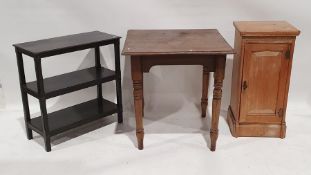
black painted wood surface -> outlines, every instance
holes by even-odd
[[[95,67],[91,67],[93,68],[89,68],[68,73],[47,78],[44,79],[44,86],[45,94],[46,98],[51,98],[60,95],[68,93],[85,88],[106,82],[111,81],[115,79],[115,72],[111,70],[102,67],[97,71]],[[26,86],[28,93],[38,98],[39,96],[37,88],[37,81],[33,81],[26,84]]]
[[[51,136],[58,134],[86,123],[91,122],[110,115],[117,112],[117,105],[109,101],[104,99],[100,102],[96,99],[89,101],[79,104],[48,114],[48,120],[50,132]],[[29,124],[34,128],[39,131],[39,134],[43,132],[41,121],[42,117],[41,116],[31,119]]]
[[[39,58],[45,57],[76,51],[103,45],[112,44],[116,40],[120,38],[120,37],[102,32],[98,31],[89,32],[83,33],[64,36],[46,39],[35,41],[16,44],[13,45],[23,53],[32,57],[41,57]]]
[[[45,149],[47,152],[51,151],[51,136],[106,116],[116,113],[118,114],[118,123],[123,123],[122,104],[121,77],[120,62],[120,51],[119,47],[120,41],[120,37],[102,32],[96,31],[65,36],[18,44],[14,44],[16,54],[19,76],[21,93],[23,105],[26,130],[28,140],[33,139],[32,130],[43,136],[45,145]],[[95,66],[93,67],[47,78],[44,78],[42,74],[42,58],[55,55],[67,53],[86,49],[95,49]],[[49,98],[97,85],[97,99],[86,102],[48,114],[46,104],[46,100]],[[100,61],[100,46],[113,44],[115,53],[115,71],[110,70],[101,66]],[[117,105],[102,98],[102,83],[116,80],[116,85]],[[32,82],[26,82],[23,60],[23,54],[27,55],[34,58],[36,76],[37,80]],[[38,99],[40,104],[41,117],[30,118],[28,94],[32,95]]]

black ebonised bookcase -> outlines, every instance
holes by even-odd
[[[117,113],[118,117],[118,123],[123,123],[122,108],[121,75],[120,66],[120,37],[97,31],[71,35],[17,44],[14,44],[17,60],[19,75],[21,93],[24,111],[25,122],[27,137],[29,140],[33,138],[32,130],[43,136],[45,143],[45,148],[47,152],[51,151],[51,147],[50,138],[55,135],[109,115]],[[86,49],[95,49],[95,66],[93,67],[64,74],[52,77],[43,78],[41,59],[47,57],[81,50]],[[97,85],[97,98],[93,100],[81,103],[52,113],[48,113],[46,107],[46,100],[50,98],[86,88]],[[101,66],[100,59],[100,46],[109,45],[114,44],[115,60],[115,71],[110,70]],[[30,82],[26,82],[23,60],[23,54],[27,55],[33,58],[34,62],[37,81]],[[102,83],[108,82],[115,80],[116,82],[117,104],[104,99],[102,96]],[[38,99],[40,104],[41,116],[33,118],[30,117],[28,94]]]

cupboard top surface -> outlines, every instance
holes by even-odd
[[[232,54],[235,52],[232,48],[225,40],[219,32],[215,29],[177,29],[172,30],[128,30],[127,36],[123,50],[122,55],[146,55],[181,54]]]
[[[233,23],[234,25],[238,32],[239,31],[242,36],[296,36],[300,34],[300,32],[297,28],[285,21],[236,21]]]

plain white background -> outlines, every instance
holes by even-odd
[[[286,1],[282,0],[270,1],[247,1],[239,0],[233,1],[225,0],[213,1],[197,0],[193,1],[179,0],[131,0],[79,1],[75,0],[67,1],[56,0],[52,1],[42,0],[23,1],[15,0],[6,1],[1,0],[0,13],[1,28],[0,39],[0,55],[1,59],[0,78],[4,96],[0,104],[8,109],[14,108],[21,109],[21,104],[16,61],[12,44],[17,43],[64,35],[97,30],[122,36],[121,49],[128,29],[160,29],[183,28],[217,28],[229,43],[233,46],[234,38],[234,29],[232,22],[236,20],[286,20],[301,30],[301,34],[297,39],[291,81],[289,100],[290,104],[304,104],[311,105],[311,81],[309,81],[310,69],[310,57],[308,53],[311,45],[310,5],[309,1]],[[201,67],[188,67],[179,66],[175,67],[156,67],[152,69],[146,84],[147,97],[162,93],[181,93],[186,96],[196,98],[200,96]],[[43,70],[44,76],[50,76],[87,67],[93,65],[92,52],[84,51],[51,59],[47,58],[43,62]],[[232,55],[227,62],[227,70],[224,88],[223,109],[226,109],[230,98],[230,83],[231,79]],[[131,92],[130,82],[129,65],[125,64],[124,57],[121,57],[124,75],[124,99],[126,104],[127,97]],[[110,68],[114,68],[112,46],[102,50],[103,62]],[[31,81],[35,79],[32,60],[26,58],[25,67],[27,74],[27,80]],[[57,99],[50,100],[50,105],[54,104]],[[31,98],[31,103],[37,102]]]
[[[118,162],[122,163],[124,170],[128,170],[128,163],[135,161],[134,165],[150,163],[145,167],[157,174],[158,169],[164,169],[167,165],[172,173],[203,174],[200,170],[229,174],[236,169],[231,166],[233,161],[240,160],[244,166],[240,165],[241,174],[246,174],[250,171],[265,174],[278,174],[279,170],[286,169],[282,174],[291,173],[301,174],[307,170],[307,164],[311,160],[304,156],[311,154],[307,150],[309,135],[302,135],[299,131],[310,132],[310,120],[311,92],[310,70],[311,26],[310,2],[306,0],[293,1],[289,0],[263,0],[259,1],[241,0],[220,0],[216,1],[202,0],[91,0],[87,1],[77,0],[34,0],[30,1],[14,0],[0,0],[0,84],[0,127],[4,133],[0,135],[0,144],[5,143],[2,147],[0,157],[0,173],[2,168],[8,174],[18,173],[13,169],[17,165],[26,170],[31,166],[31,162],[37,163],[44,159],[45,164],[40,164],[42,170],[50,168],[49,163],[56,163],[56,172],[60,174],[63,170],[74,169],[78,166],[85,170],[76,173],[102,174],[103,172],[96,163],[100,159],[110,167],[117,166]],[[144,75],[146,108],[149,119],[149,130],[157,134],[148,136],[146,145],[150,144],[149,151],[137,152],[131,141],[128,145],[128,137],[135,143],[135,133],[130,134],[125,138],[121,135],[114,136],[118,126],[112,125],[92,131],[90,135],[83,135],[60,144],[55,143],[54,150],[50,155],[46,155],[43,150],[42,141],[30,142],[25,140],[20,92],[15,54],[12,44],[52,37],[97,30],[121,36],[121,50],[128,29],[174,29],[217,28],[227,41],[233,46],[234,40],[234,28],[232,22],[239,20],[286,20],[301,30],[301,35],[297,37],[292,71],[288,107],[288,125],[292,124],[292,131],[285,141],[255,139],[247,140],[247,138],[235,139],[231,137],[223,117],[220,122],[221,133],[223,140],[219,139],[220,148],[213,155],[205,147],[201,149],[202,139],[195,134],[186,138],[188,133],[202,132],[208,134],[208,129],[196,130],[201,124],[187,117],[199,112],[198,107],[201,94],[201,76],[202,66],[171,66],[153,67],[149,74]],[[86,50],[56,57],[45,58],[43,62],[43,75],[47,77],[88,67],[94,64],[94,51]],[[134,124],[132,111],[133,107],[132,90],[129,61],[121,56],[124,110],[126,120],[130,123],[123,131],[133,132]],[[48,105],[49,112],[96,97],[96,88],[89,88],[49,100]],[[232,64],[232,56],[228,56],[226,74],[224,83],[222,105],[222,116],[226,116],[226,111],[229,104],[230,96]],[[114,58],[113,47],[101,47],[102,65],[114,69]],[[32,59],[24,56],[27,81],[35,80],[34,66]],[[110,83],[103,86],[103,93],[105,97],[113,101],[115,97],[114,83]],[[89,153],[86,148],[91,149],[109,148],[113,152],[106,152],[114,162],[114,166],[101,154]],[[38,114],[38,104],[36,99],[29,97],[31,114]],[[286,160],[288,166],[283,164],[282,160],[286,158],[285,151],[297,161]],[[154,154],[163,155],[156,158],[158,164],[150,159],[144,159]],[[106,143],[110,141],[121,147],[114,148]],[[223,168],[229,167],[228,171],[218,171],[217,167],[222,167],[223,161]],[[162,160],[176,161],[176,168],[170,163]],[[134,174],[144,173],[144,170],[135,169]],[[198,171],[181,170],[187,166]],[[192,163],[180,161],[191,157]],[[33,167],[31,172],[35,174],[40,172]],[[102,133],[106,133],[106,139],[100,139]],[[94,164],[88,164],[82,160],[84,158]],[[181,134],[181,136],[173,136],[171,132]],[[186,129],[186,124],[190,124],[192,129]],[[266,152],[266,147],[275,148]],[[37,159],[26,158],[34,155]],[[171,141],[171,145],[162,146]],[[82,161],[69,159],[72,157]],[[20,160],[28,159],[28,163]],[[14,142],[10,139],[19,138]],[[209,163],[209,168],[203,165]],[[161,121],[169,122],[164,125]],[[129,155],[123,159],[122,155]],[[201,157],[205,154],[210,157]],[[273,153],[278,155],[270,157]],[[292,140],[298,136],[298,140]],[[295,168],[289,168],[296,164]]]

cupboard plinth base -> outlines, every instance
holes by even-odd
[[[227,116],[227,120],[232,136],[237,138],[238,137],[268,137],[285,138],[286,128],[286,124],[283,128],[281,124],[272,124],[256,123],[258,124],[252,123],[248,123],[246,124],[242,123],[238,123],[236,122],[234,114],[233,114],[230,106],[229,105]]]

